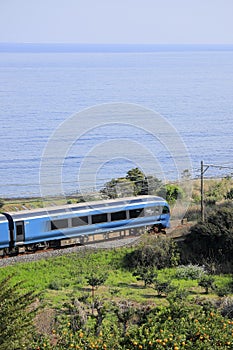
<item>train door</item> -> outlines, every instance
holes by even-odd
[[[25,240],[25,234],[24,221],[16,221],[15,223],[16,241],[17,242],[21,242]]]

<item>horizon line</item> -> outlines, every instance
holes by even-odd
[[[29,45],[33,44],[40,45],[138,45],[142,46],[147,45],[153,46],[153,45],[157,46],[158,45],[167,45],[171,46],[184,45],[184,46],[188,45],[196,45],[201,46],[205,45],[210,46],[229,46],[233,45],[233,43],[139,43],[141,42],[135,43],[124,43],[120,42],[116,43],[112,43],[108,42],[104,43],[98,42],[99,43],[87,42],[16,42],[4,41],[0,41],[0,44],[17,45]]]
[[[146,43],[74,43],[54,42],[50,43],[40,42],[0,42],[0,52],[58,52],[56,53],[63,52],[120,52],[147,52],[166,51],[170,50],[179,51],[191,49],[196,50],[229,50],[233,50],[233,44],[208,44],[202,43],[200,44],[196,43],[192,44],[188,43],[169,44],[163,43],[152,43],[154,44]]]

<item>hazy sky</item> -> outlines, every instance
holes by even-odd
[[[0,42],[30,42],[49,43],[53,42],[76,43],[152,43],[165,44],[186,43],[233,44],[233,0],[0,0]]]

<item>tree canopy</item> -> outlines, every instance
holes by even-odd
[[[104,187],[101,191],[101,193],[109,198],[113,198],[131,196],[135,195],[135,196],[139,195],[156,194],[162,185],[162,181],[151,175],[147,176],[140,169],[136,167],[131,169],[127,172],[125,177],[114,179],[106,183]]]
[[[192,257],[198,259],[199,263],[206,261],[215,261],[221,263],[225,263],[227,262],[233,265],[233,214],[232,207],[225,207],[215,211],[207,217],[205,222],[200,222],[193,226],[190,230],[190,235],[188,235],[185,241],[186,249],[190,252],[189,257]]]

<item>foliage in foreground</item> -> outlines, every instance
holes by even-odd
[[[0,286],[0,350],[20,350],[28,348],[27,346],[32,342],[33,324],[33,320],[35,313],[35,309],[29,308],[35,299],[35,297],[32,292],[26,293],[20,293],[20,287],[22,287],[22,283],[12,284],[11,281],[12,277],[9,276],[1,281]]]
[[[165,307],[147,306],[138,306],[125,302],[107,305],[97,300],[97,307],[94,315],[87,311],[77,303],[70,306],[70,310],[73,310],[72,316],[62,317],[53,331],[50,339],[42,340],[37,349],[50,349],[59,350],[68,348],[87,350],[91,349],[112,350],[141,349],[145,350],[160,349],[194,349],[198,350],[205,349],[232,349],[233,343],[232,335],[233,329],[233,321],[224,318],[207,304],[188,303],[173,296],[169,298],[169,305]]]
[[[190,301],[191,292],[187,297],[190,281],[195,280],[196,286],[206,272],[200,267],[191,265],[179,268],[175,271],[157,270],[165,266],[176,266],[179,259],[177,247],[173,242],[162,235],[161,238],[147,237],[143,243],[135,248],[103,252],[85,252],[81,254],[60,257],[55,259],[23,264],[18,267],[7,267],[18,272],[18,278],[22,278],[22,273],[27,272],[28,288],[51,288],[51,298],[58,296],[66,296],[60,304],[47,337],[41,334],[34,337],[28,347],[27,342],[32,338],[30,328],[27,329],[24,343],[23,336],[19,336],[20,345],[16,344],[12,346],[0,348],[5,350],[22,349],[33,350],[52,349],[56,350],[69,349],[112,349],[120,350],[143,349],[147,350],[162,349],[232,349],[232,338],[233,327],[232,314],[233,306],[232,296],[227,303],[221,305],[221,309],[226,318],[205,304]],[[130,256],[135,250],[137,253],[134,268],[128,263],[127,269],[122,269],[122,260],[126,254]],[[186,290],[177,289],[177,276],[184,287],[184,281],[189,283]],[[144,285],[153,285],[155,292],[151,295],[151,289],[146,289],[141,282],[135,285],[135,280],[144,281]],[[134,296],[122,293],[124,289],[135,292]],[[140,294],[144,299],[139,300],[134,297]],[[154,253],[148,259],[147,252]],[[13,329],[18,338],[18,329]],[[14,299],[10,307],[14,308]],[[208,287],[212,282],[208,280]],[[153,303],[157,303],[164,306],[159,306]],[[110,297],[109,292],[112,286]]]

